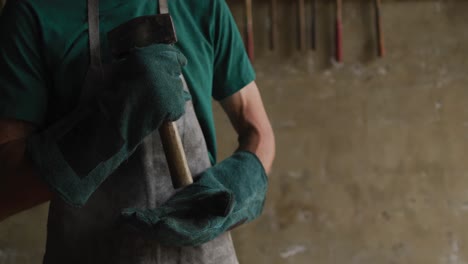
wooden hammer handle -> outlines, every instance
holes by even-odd
[[[189,185],[193,183],[193,179],[189,168],[185,154],[180,136],[175,122],[164,122],[159,129],[161,139],[167,162],[171,176],[173,186],[177,189]]]

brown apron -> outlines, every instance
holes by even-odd
[[[75,263],[86,264],[120,264],[228,264],[238,263],[230,234],[226,233],[207,243],[196,247],[162,247],[158,242],[145,237],[136,230],[119,222],[121,209],[129,207],[155,209],[171,196],[175,191],[172,185],[159,135],[157,131],[146,138],[134,154],[111,175],[92,196],[83,208],[73,208],[59,199],[51,200],[48,223],[46,253],[44,259],[44,264],[71,264]],[[208,152],[203,134],[194,111],[192,101],[187,101],[186,106],[186,114],[176,122],[178,127],[192,174],[198,175],[210,166]],[[96,87],[96,83],[104,82],[112,77],[109,70],[110,65],[102,65],[100,56],[98,0],[88,0],[88,13],[91,63],[83,89],[83,94],[90,93],[90,88]],[[167,12],[167,0],[159,0],[160,12]]]

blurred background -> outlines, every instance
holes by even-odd
[[[344,0],[339,10],[340,0],[227,0],[234,16],[249,48],[257,73],[257,81],[276,134],[277,144],[277,157],[270,179],[270,189],[263,217],[236,230],[234,237],[240,263],[358,264],[468,264],[468,163],[468,88],[468,0]],[[44,246],[47,204],[0,222],[0,263],[41,263]],[[220,160],[230,155],[236,146],[236,137],[226,117],[215,103]],[[379,34],[376,29],[376,2],[380,2],[381,29]],[[336,33],[336,17],[342,17],[341,39]],[[379,56],[379,45],[385,49],[384,56]],[[249,24],[253,30],[247,34]]]

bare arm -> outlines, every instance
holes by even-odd
[[[34,128],[31,124],[17,120],[0,119],[0,222],[10,216],[50,200],[52,195],[45,183],[40,178],[37,174],[31,161],[25,153],[26,145],[25,139],[33,132]]]
[[[220,102],[223,108],[230,120],[239,137],[239,145],[238,150],[246,150],[254,153],[258,156],[268,174],[271,170],[272,165],[275,155],[275,143],[274,134],[263,104],[256,82],[252,82],[238,92]]]

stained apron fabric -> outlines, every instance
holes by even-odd
[[[226,233],[212,241],[197,247],[174,248],[161,246],[155,241],[146,238],[139,232],[120,222],[120,214],[122,209],[131,207],[140,208],[155,208],[160,205],[174,193],[158,131],[147,137],[131,158],[126,162],[112,175],[102,185],[91,197],[87,204],[81,208],[75,208],[68,205],[59,199],[52,200],[50,206],[45,259],[44,264],[83,263],[160,264],[227,264],[238,263],[230,234]],[[206,145],[191,102],[187,102],[186,113],[177,123],[192,174],[197,175],[210,166]]]
[[[169,171],[158,131],[157,130],[144,139],[133,155],[105,180],[84,206],[80,208],[73,207],[58,198],[53,199],[50,204],[47,231],[46,252],[44,258],[44,264],[82,263],[91,264],[198,264],[233,264],[238,263],[231,237],[229,233],[225,233],[213,240],[200,246],[192,247],[162,247],[158,242],[145,237],[142,233],[130,226],[123,223],[121,213],[124,208],[131,208],[152,209],[159,206],[176,192],[172,185]],[[211,166],[205,140],[193,107],[192,101],[186,101],[186,113],[176,122],[192,174],[195,178],[202,172]],[[106,64],[100,68],[90,67],[83,87],[83,91],[89,91],[89,85],[109,82],[112,77],[112,64]],[[186,84],[184,89],[189,92]]]
[[[157,131],[147,136],[131,157],[126,161],[111,175],[104,182],[90,198],[84,207],[78,208],[70,206],[61,199],[55,198],[50,203],[47,235],[46,252],[44,258],[44,264],[79,264],[192,264],[233,264],[238,263],[230,233],[225,233],[213,240],[200,246],[192,247],[168,247],[162,246],[156,241],[146,237],[142,233],[123,223],[121,216],[122,210],[126,208],[155,209],[175,193],[171,180],[159,134]],[[192,102],[188,101],[186,105],[186,114],[176,122],[186,154],[191,172],[195,177],[211,166],[207,146],[199,123],[196,116]],[[104,65],[99,67],[90,66],[85,85],[95,82],[102,76],[102,82],[108,82],[112,75],[111,65]],[[85,86],[83,91],[87,92],[89,87]]]

